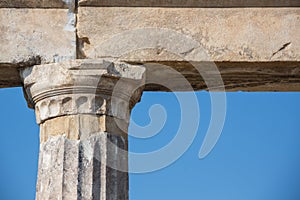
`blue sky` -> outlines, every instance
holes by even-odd
[[[191,146],[185,154],[173,164],[161,170],[144,174],[130,174],[130,200],[137,200],[184,200],[196,200],[200,199],[212,200],[300,200],[300,93],[227,93],[227,113],[223,132],[216,146],[208,156],[200,160],[198,154],[210,121],[210,97],[208,92],[197,92],[201,118],[197,134]],[[38,153],[38,127],[35,122],[34,111],[27,108],[21,88],[0,89],[0,109],[1,113],[0,140],[0,200],[34,200]],[[180,120],[180,107],[173,93],[144,93],[142,100],[134,109],[132,113],[132,120],[144,127],[151,121],[148,112],[149,108],[154,105],[159,104],[164,108],[167,115],[165,126],[157,135],[147,139],[129,137],[130,152],[144,152],[154,151],[166,145],[176,135]],[[160,117],[160,112],[153,116]],[[129,131],[134,131],[131,126]],[[186,132],[190,131],[187,127]]]

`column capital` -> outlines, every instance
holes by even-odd
[[[105,115],[124,120],[129,121],[129,116],[131,108],[139,101],[142,93],[145,82],[145,68],[141,65],[134,65],[122,62],[115,62],[103,60],[90,60],[77,60],[51,64],[39,65],[21,70],[21,75],[29,104],[36,111],[37,123],[40,124],[49,119],[61,116],[69,115],[84,114]]]

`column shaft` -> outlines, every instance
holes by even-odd
[[[48,120],[42,124],[40,132],[41,138],[37,192],[37,199],[41,200],[46,199],[58,199],[76,200],[81,199],[102,200],[128,200],[128,173],[116,169],[127,169],[127,156],[122,153],[118,154],[120,149],[127,151],[128,146],[127,135],[115,127],[115,132],[111,128],[109,133],[105,127],[106,122],[111,120],[105,120],[106,116],[78,115],[71,115]]]

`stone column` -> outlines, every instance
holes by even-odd
[[[128,176],[127,172],[128,164],[127,156],[128,142],[127,133],[131,109],[140,100],[145,79],[145,68],[140,65],[132,65],[124,63],[116,63],[100,60],[77,60],[68,62],[34,66],[20,71],[23,79],[25,92],[29,105],[35,109],[37,122],[40,126],[40,145],[39,166],[36,199],[41,200],[57,199],[76,200],[128,200]]]

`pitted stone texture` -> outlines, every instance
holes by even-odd
[[[44,97],[44,93],[53,90],[51,94],[60,95],[64,93],[68,93],[70,89],[73,93],[79,93],[87,87],[94,93],[99,90],[108,91],[105,93],[112,93],[112,89],[115,87],[115,83],[119,81],[119,80],[130,83],[140,82],[144,81],[145,68],[141,65],[136,65],[124,63],[116,63],[100,59],[98,60],[78,60],[42,65],[33,66],[22,70],[21,75],[24,81],[25,88],[28,88],[32,94],[32,100],[37,101]],[[124,86],[120,85],[120,90],[124,89],[125,94],[131,89],[126,85]],[[105,88],[99,88],[99,86],[103,87]],[[75,88],[71,87],[75,85]]]
[[[54,9],[0,9],[0,31],[1,29],[0,42],[1,46],[0,51],[0,66],[1,68],[3,63],[14,65],[17,67],[22,67],[31,66],[35,64],[57,62],[64,60],[76,59],[76,45],[75,22],[75,14],[69,12],[68,9],[62,9],[58,10]]]
[[[97,199],[98,200],[128,200],[128,173],[117,170],[119,166],[127,170],[127,162],[128,158],[121,152],[127,149],[127,139],[121,136],[117,136],[102,132],[91,136],[84,140],[72,140],[68,139],[64,136],[54,136],[49,138],[46,142],[41,144],[40,153],[38,178],[36,198],[38,200],[63,199],[74,200],[80,199],[85,200]]]
[[[151,80],[167,80],[179,91],[191,90],[184,87],[176,74],[167,73],[161,64],[169,66],[176,70],[188,80],[194,90],[204,90],[208,89],[201,76],[185,59],[195,63],[201,63],[204,57],[197,45],[180,40],[172,39],[169,34],[149,36],[144,28],[160,28],[174,31],[177,33],[194,39],[206,49],[211,59],[217,66],[223,78],[226,91],[300,91],[299,30],[299,8],[229,8],[225,9],[177,8],[142,8],[138,7],[132,8],[100,8],[84,7],[91,6],[87,4],[79,8],[79,22],[77,26],[79,31],[78,46],[78,57],[83,58],[96,58],[104,56],[117,56],[121,61],[142,64],[147,68],[147,77]],[[37,9],[1,9],[0,22],[2,19],[0,42],[1,46],[0,53],[0,88],[22,86],[22,81],[18,73],[19,68],[46,62],[56,62],[71,58],[67,47],[64,51],[65,43],[59,40],[64,37],[60,32],[63,28],[62,24],[68,23],[67,29],[74,27],[71,20],[63,17],[61,13],[68,14],[67,9],[56,10],[50,9],[45,10]],[[137,29],[141,29],[129,39],[115,38],[117,34]],[[150,84],[145,87],[147,91],[168,91],[163,86]],[[140,47],[150,42],[154,49],[127,51],[128,47]],[[169,47],[180,55],[179,56],[166,52]],[[168,4],[173,1],[146,1],[151,3],[160,2]],[[58,26],[55,21],[58,17],[62,23]],[[118,1],[97,1],[97,3],[103,2],[112,3]],[[44,33],[42,38],[38,37],[40,32]],[[259,1],[267,4],[271,1]],[[24,16],[19,13],[29,12]],[[58,50],[62,55],[56,56]],[[125,1],[129,4],[135,1]],[[75,45],[75,33],[73,39]],[[164,47],[165,42],[168,48]],[[289,1],[279,1],[284,3]],[[106,46],[102,44],[106,41]]]
[[[79,7],[78,12],[78,37],[81,45],[78,47],[81,51],[83,57],[95,59],[103,57],[111,57],[120,58],[126,61],[140,62],[151,61],[168,61],[179,62],[185,60],[191,61],[240,62],[300,61],[300,8],[247,8],[243,9],[237,8],[220,9],[216,8],[155,8],[93,7]]]
[[[127,137],[128,127],[129,123],[124,120],[122,120],[108,116],[104,115],[98,116],[86,114],[81,114],[79,115],[73,115],[53,118],[46,121],[40,124],[40,142],[43,143],[47,141],[50,137],[63,135],[67,138],[71,140],[85,140],[94,134],[100,132],[106,132],[113,133],[116,135],[122,136],[125,138]]]
[[[253,0],[249,1],[241,0],[209,0],[211,1],[203,0],[157,0],[153,1],[145,0],[92,0],[79,0],[79,6],[90,6],[94,7],[99,6],[112,6],[123,7],[123,6],[130,7],[132,6],[153,7],[157,6],[162,7],[279,7],[300,6],[299,1],[295,0]],[[73,0],[12,0],[2,0],[0,3],[0,7],[8,8],[66,8]]]
[[[1,0],[0,3],[0,8],[69,8],[70,6],[74,7],[75,3],[75,0]]]
[[[300,2],[297,0],[253,0],[249,1],[241,0],[208,0],[160,0],[125,0],[127,1],[121,0],[79,0],[79,6],[89,6],[94,7],[98,6],[102,7],[106,6],[127,7],[135,6],[144,7],[274,7],[295,6],[300,6]]]
[[[145,68],[140,65],[132,65],[124,63],[116,63],[100,60],[78,60],[60,63],[36,66],[24,69],[21,74],[24,80],[24,85],[29,101],[36,108],[37,122],[41,123],[48,119],[60,116],[68,115],[83,114],[103,115],[112,116],[129,122],[129,117],[130,111],[133,107],[140,99],[145,83]]]

